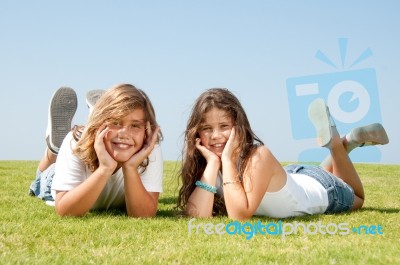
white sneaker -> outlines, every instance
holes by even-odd
[[[99,89],[94,89],[96,90],[91,90],[86,93],[86,103],[89,109],[90,114],[91,113],[94,106],[98,100],[105,92],[105,90]]]
[[[352,142],[356,143],[359,147],[366,145],[384,145],[390,142],[389,141],[389,140],[386,132],[383,126],[379,123],[375,123],[369,125],[352,129],[350,133],[350,135],[345,137],[348,138],[349,143]]]
[[[310,120],[314,126],[317,132],[317,142],[319,146],[324,147],[330,148],[330,145],[333,134],[337,134],[336,126],[333,120],[330,115],[329,109],[326,105],[323,99],[315,99],[310,105],[308,111],[308,116]]]
[[[62,143],[65,137],[71,129],[72,120],[77,108],[77,96],[75,92],[72,88],[66,87],[61,87],[54,93],[50,102],[48,114],[48,123],[46,131],[46,140],[49,150],[55,154],[57,154]]]
[[[55,207],[55,201],[53,201],[47,200],[49,201],[45,201],[45,204],[49,206]]]

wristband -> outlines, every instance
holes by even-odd
[[[195,182],[195,185],[200,188],[215,194],[216,192],[216,187],[213,186],[202,182],[198,180],[198,181]]]
[[[232,181],[224,182],[223,184],[224,186],[230,184],[235,184],[242,183],[242,181],[240,180],[236,180],[238,181]]]

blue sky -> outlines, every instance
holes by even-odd
[[[370,100],[380,112],[376,119],[384,124],[390,139],[390,144],[378,148],[380,156],[376,162],[400,165],[400,125],[398,117],[400,43],[398,14],[400,2],[396,1],[167,1],[40,1],[0,1],[0,85],[1,89],[0,108],[2,124],[0,135],[0,160],[39,160],[44,152],[48,102],[54,90],[61,86],[69,86],[75,89],[78,95],[79,104],[74,123],[85,124],[88,112],[84,99],[85,93],[92,89],[106,89],[118,83],[131,83],[146,91],[153,102],[164,135],[163,152],[166,160],[180,160],[184,128],[192,103],[201,92],[212,87],[227,87],[238,96],[246,110],[254,130],[281,161],[296,161],[305,149],[317,147],[314,139],[295,139],[292,132],[302,130],[292,127],[293,116],[288,109],[298,106],[298,113],[307,112],[300,103],[289,102],[288,79],[315,75],[326,78],[351,70],[375,69],[376,92]],[[315,57],[318,50],[339,67],[335,68]],[[350,69],[349,65],[368,49],[371,55]],[[338,40],[346,40],[346,55],[343,65]]]

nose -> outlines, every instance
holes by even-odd
[[[220,137],[222,133],[220,130],[213,130],[211,136],[212,139],[215,139]]]
[[[120,128],[118,130],[119,133],[129,133],[129,126],[120,126]]]

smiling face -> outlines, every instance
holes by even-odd
[[[120,163],[126,162],[128,160],[136,153],[142,148],[144,142],[145,134],[145,130],[146,124],[144,111],[141,109],[136,109],[121,119],[113,121],[107,126],[111,129],[110,130],[104,139],[105,146],[108,153],[112,156],[114,160]]]
[[[200,125],[199,132],[200,137],[202,145],[220,157],[227,141],[228,141],[233,125],[232,119],[227,112],[217,108],[213,108],[204,114],[204,122]]]

